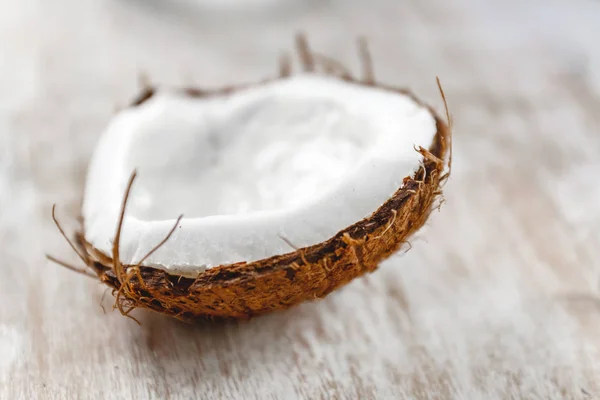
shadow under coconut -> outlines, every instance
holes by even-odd
[[[181,385],[195,391],[202,388],[222,386],[224,377],[240,382],[250,379],[254,382],[264,382],[265,388],[271,391],[269,377],[280,375],[277,371],[300,370],[304,367],[318,368],[323,358],[315,349],[324,342],[333,347],[346,345],[334,339],[331,331],[348,330],[361,321],[348,319],[348,315],[352,315],[354,306],[343,297],[354,297],[352,285],[364,286],[368,285],[362,277],[348,286],[322,300],[301,304],[287,310],[256,317],[248,321],[208,322],[189,324],[149,311],[137,311],[135,316],[142,326],[131,328],[130,345],[137,347],[137,351],[152,353],[154,357],[142,357],[152,368],[162,370],[167,383],[176,378],[178,383],[177,390],[184,390]],[[295,382],[277,382],[281,386],[290,386],[289,390],[293,390]]]

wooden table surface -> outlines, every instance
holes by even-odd
[[[600,3],[596,0],[503,0],[413,1],[304,0],[254,1],[243,10],[187,0],[54,0],[0,1],[0,399],[292,399],[297,398],[384,399],[600,399],[600,57]],[[191,326],[144,311],[135,311],[141,326],[111,311],[112,296],[108,294],[100,308],[103,286],[45,261],[45,252],[78,262],[51,223],[50,208],[54,202],[70,230],[75,227],[88,161],[96,141],[117,107],[125,105],[136,92],[136,74],[144,70],[157,84],[211,87],[256,80],[274,73],[279,52],[291,49],[296,31],[307,31],[314,48],[359,69],[354,45],[357,34],[369,37],[379,81],[409,87],[441,111],[434,76],[442,78],[455,119],[455,162],[444,205],[412,241],[412,250],[389,259],[377,272],[356,281],[325,299],[245,323]]]

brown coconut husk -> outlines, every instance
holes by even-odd
[[[451,160],[451,124],[444,94],[438,79],[438,84],[446,109],[447,125],[431,107],[426,106],[436,120],[437,132],[430,148],[415,148],[423,157],[421,166],[413,177],[405,177],[402,185],[391,198],[369,216],[341,231],[327,241],[257,261],[217,266],[202,272],[194,279],[172,274],[160,269],[138,265],[123,265],[119,258],[119,239],[128,196],[136,173],[130,179],[122,206],[122,212],[111,255],[101,252],[86,241],[83,229],[76,234],[75,244],[68,241],[89,269],[79,269],[50,257],[55,262],[100,280],[111,288],[116,299],[115,306],[127,317],[134,308],[146,308],[186,321],[208,319],[243,319],[268,312],[286,309],[301,302],[320,299],[359,276],[375,270],[381,262],[400,248],[416,230],[422,227],[436,205],[436,199],[442,199],[441,184],[449,177]],[[355,85],[372,86],[409,96],[422,105],[408,90],[395,88],[376,83],[366,43],[361,39],[359,46],[363,67],[363,78],[353,78],[345,67],[335,61],[311,51],[304,36],[298,35],[297,45],[304,72],[322,70],[327,74]],[[184,91],[190,96],[215,96],[232,92],[250,85],[208,91],[189,88]],[[151,98],[155,91],[149,84],[132,104],[132,108]],[[287,56],[282,56],[279,79],[291,75],[291,64]],[[153,250],[157,249],[168,239],[180,220],[171,231]],[[53,217],[61,233],[68,239],[55,217],[53,207]],[[448,170],[444,175],[445,159],[448,159]]]

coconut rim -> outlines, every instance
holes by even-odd
[[[145,302],[130,289],[132,279],[143,287],[161,279],[169,281],[174,292],[184,295],[194,287],[213,286],[231,287],[292,266],[300,268],[311,266],[342,248],[352,247],[355,252],[359,243],[366,243],[371,235],[379,234],[375,239],[381,239],[394,224],[398,215],[397,211],[413,198],[417,197],[419,191],[426,185],[431,192],[428,205],[419,216],[420,224],[410,227],[404,235],[404,239],[393,244],[394,249],[379,257],[374,268],[403,244],[408,242],[407,237],[422,226],[433,209],[433,200],[442,194],[439,188],[450,177],[452,158],[452,124],[444,92],[438,78],[437,83],[445,106],[447,125],[437,114],[434,109],[417,98],[410,90],[375,82],[369,53],[364,40],[358,41],[363,70],[363,79],[354,78],[342,65],[331,59],[311,52],[303,35],[297,35],[297,45],[303,69],[307,72],[315,72],[318,66],[324,69],[324,74],[352,84],[374,87],[406,96],[430,113],[436,124],[436,132],[429,148],[415,148],[422,156],[420,167],[412,175],[404,178],[402,186],[387,200],[370,215],[341,230],[329,239],[313,245],[250,262],[242,262],[215,266],[198,274],[197,278],[187,278],[155,267],[129,264],[120,266],[125,271],[132,272],[125,282],[115,269],[115,260],[97,249],[86,241],[83,220],[80,216],[81,228],[75,235],[75,244],[69,242],[85,264],[95,272],[73,267],[50,256],[48,258],[66,267],[99,279],[111,287],[116,294],[115,307],[128,317],[130,311],[138,307],[148,308],[189,321],[189,315],[176,315],[161,303]],[[285,78],[292,74],[288,56],[283,56],[280,61],[279,76],[265,79],[255,83],[229,86],[219,89],[206,90],[189,87],[178,89],[190,97],[218,96]],[[156,88],[147,84],[129,107],[135,107],[141,105],[156,93]],[[212,315],[192,315],[193,319],[197,317],[220,317],[219,311]],[[68,239],[55,217],[53,208],[53,217],[61,233]],[[155,249],[170,238],[170,234]]]

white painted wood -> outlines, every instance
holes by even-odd
[[[217,10],[197,12],[180,2],[158,1],[0,0],[0,399],[197,398],[251,398],[588,399],[600,397],[600,300],[598,293],[600,246],[600,116],[600,2],[588,0],[476,1],[373,1],[333,0],[245,13]],[[73,220],[79,209],[86,165],[97,138],[117,106],[124,106],[135,91],[137,71],[145,71],[159,84],[193,84],[210,87],[259,79],[273,71],[280,51],[290,48],[297,28],[308,31],[314,47],[358,69],[353,45],[356,34],[368,35],[380,81],[408,86],[441,109],[434,76],[442,78],[456,122],[454,174],[446,189],[447,202],[413,241],[412,251],[389,260],[376,273],[356,281],[327,299],[238,325],[190,326],[153,314],[137,312],[141,327],[115,312],[101,313],[102,285],[45,262],[45,251],[78,262],[51,224],[50,207],[55,201],[64,220]],[[109,294],[103,304],[110,310]]]

